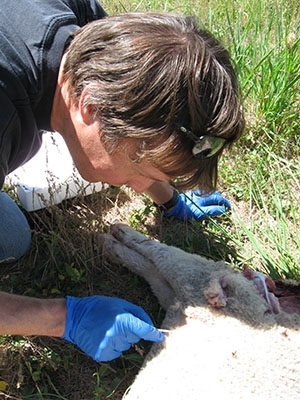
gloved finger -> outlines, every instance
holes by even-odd
[[[197,205],[197,200],[199,200],[202,206],[218,205],[222,205],[226,207],[227,209],[231,209],[231,203],[218,192],[213,192],[213,193],[209,195],[205,195],[197,194],[196,196],[190,197],[192,201],[194,201]]]
[[[197,212],[195,212],[195,215],[200,218],[202,218],[206,216],[210,216],[211,217],[220,215],[225,213],[226,212],[226,208],[223,206],[208,206],[204,207],[200,207],[199,210],[199,216],[197,216]]]
[[[99,362],[104,361],[109,361],[119,357],[123,351],[128,350],[133,343],[137,343],[141,339],[157,342],[163,341],[164,337],[163,333],[158,330],[152,325],[150,325],[130,314],[121,314],[116,317],[115,324],[107,333],[99,345],[96,353],[94,359]]]
[[[111,361],[115,359],[120,357],[122,354],[123,353],[119,351],[114,349],[109,349],[109,350],[105,348],[99,354],[96,360],[96,358],[94,359],[98,362],[106,362]],[[129,346],[127,348],[122,351],[124,351],[129,349],[131,345],[127,345]]]
[[[147,313],[140,307],[132,303],[128,303],[128,306],[125,308],[127,312],[131,314],[137,318],[147,323],[148,324],[153,326],[153,323],[151,319]]]
[[[128,350],[131,346],[132,343],[130,343],[122,337],[112,335],[112,331],[108,332],[104,339],[103,339],[99,345],[96,353],[94,359],[98,362],[103,362],[110,361],[121,356],[122,352]]]
[[[126,336],[127,341],[131,343],[135,343],[142,339],[143,339],[155,342],[160,342],[164,340],[164,335],[158,329],[154,327],[152,323],[149,324],[131,314],[122,314],[117,317],[117,320],[120,330],[123,329],[123,335]]]

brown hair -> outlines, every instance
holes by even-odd
[[[122,138],[135,138],[136,152],[132,159],[137,162],[144,157],[172,179],[176,179],[176,185],[182,189],[200,188],[209,191],[215,188],[217,177],[217,164],[221,151],[211,158],[196,159],[192,154],[193,142],[178,129],[178,125],[183,126],[198,136],[206,135],[224,137],[229,145],[239,137],[244,127],[244,123],[236,75],[229,54],[210,33],[198,27],[193,18],[165,13],[131,13],[110,17],[90,23],[76,32],[67,53],[64,74],[72,95],[78,99],[84,88],[88,89],[87,104],[93,107],[96,117],[101,123],[101,139],[109,151],[113,151]]]

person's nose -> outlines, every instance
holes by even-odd
[[[139,177],[141,178],[136,178],[129,181],[128,182],[127,184],[137,193],[142,193],[146,191],[155,181],[155,180],[143,177]]]

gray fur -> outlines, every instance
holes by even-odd
[[[154,344],[132,386],[124,396],[125,400],[166,400],[193,400],[206,399],[210,396],[233,400],[272,399],[298,400],[300,396],[299,374],[300,370],[300,353],[299,316],[282,313],[276,315],[270,312],[269,305],[259,293],[253,283],[224,263],[213,261],[149,239],[125,225],[116,223],[111,230],[112,235],[102,235],[101,240],[105,255],[114,263],[123,265],[147,280],[160,303],[167,310],[162,328],[170,330],[162,344]],[[216,308],[210,304],[216,304]]]

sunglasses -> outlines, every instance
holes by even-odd
[[[213,156],[221,150],[224,146],[227,140],[224,138],[213,136],[200,136],[200,137],[196,135],[191,131],[182,126],[179,126],[179,130],[187,136],[191,140],[195,143],[192,149],[192,153],[195,158],[209,158]]]

